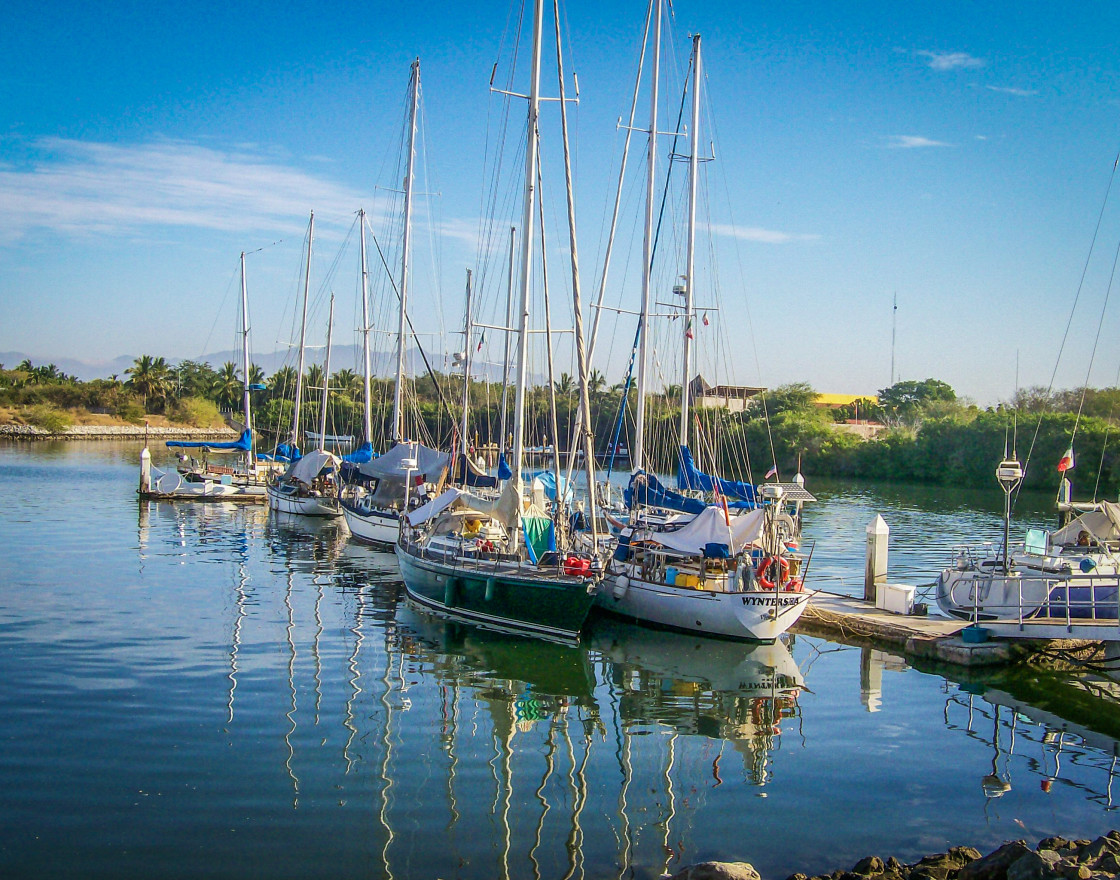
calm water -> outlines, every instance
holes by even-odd
[[[596,621],[578,649],[504,637],[440,621],[407,606],[392,556],[349,544],[337,525],[278,518],[259,508],[137,503],[136,444],[107,444],[0,446],[0,775],[0,877],[654,877],[704,859],[748,860],[768,879],[847,866],[870,852],[908,859],[964,842],[988,848],[1015,837],[1094,836],[1120,824],[1116,687],[1105,681],[1024,671],[971,676],[913,669],[897,656],[802,637],[761,650]],[[861,589],[864,528],[877,511],[892,525],[892,576],[912,582],[930,581],[955,542],[975,533],[999,536],[999,495],[819,484],[805,534],[815,545],[813,571],[832,588]],[[1049,521],[1046,498],[1020,502],[1021,526]]]

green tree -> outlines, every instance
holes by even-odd
[[[902,423],[909,423],[921,418],[926,410],[933,404],[939,402],[951,402],[957,399],[954,389],[945,382],[931,378],[924,380],[903,380],[878,392],[879,405],[888,421],[895,424]]]

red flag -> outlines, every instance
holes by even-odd
[[[705,326],[709,326],[709,320],[707,315],[706,312],[703,316],[703,325]]]
[[[1062,457],[1057,466],[1058,472],[1063,473],[1066,471],[1075,467],[1074,451],[1071,444],[1067,451]]]

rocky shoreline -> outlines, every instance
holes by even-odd
[[[161,439],[204,440],[237,440],[238,434],[229,428],[203,429],[186,426],[182,427],[150,427],[131,425],[75,425],[60,431],[51,431],[27,425],[0,425],[0,440],[34,441],[43,440],[95,440],[118,439],[141,440],[145,437]]]
[[[786,880],[1113,880],[1120,872],[1120,831],[1114,830],[1096,840],[1080,839],[1071,841],[1060,837],[1046,837],[1033,849],[1023,840],[1010,841],[986,856],[969,846],[954,847],[946,852],[925,857],[913,864],[904,864],[895,858],[865,857],[849,870],[839,870],[811,877],[803,873],[794,873]],[[670,880],[760,880],[760,875],[749,863],[705,862],[686,868],[672,876]]]

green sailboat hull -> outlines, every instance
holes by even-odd
[[[424,554],[414,546],[402,546],[399,542],[395,548],[402,576],[409,596],[418,603],[443,613],[494,628],[530,633],[566,640],[576,640],[594,603],[596,582],[591,578],[567,576],[553,567],[541,568],[525,563],[465,559]]]

